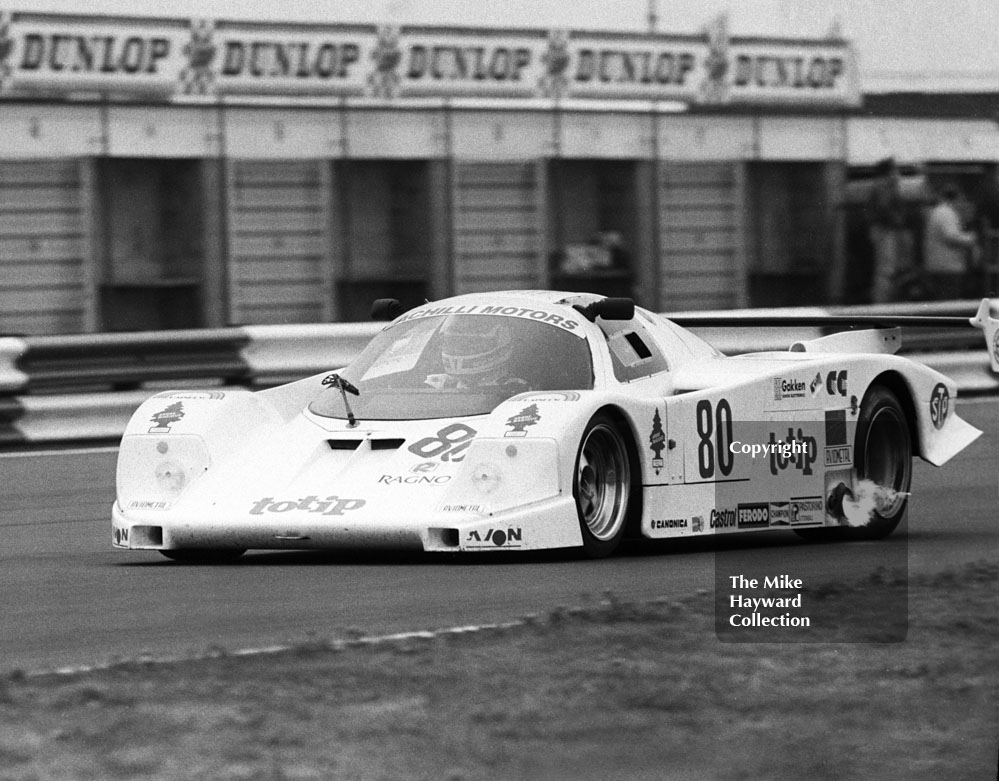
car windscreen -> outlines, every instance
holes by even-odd
[[[396,420],[443,418],[487,414],[507,398],[527,391],[580,390],[593,388],[593,368],[587,339],[558,325],[522,317],[486,314],[452,314],[421,317],[392,324],[375,337],[352,364],[338,374],[360,392],[356,395],[348,394],[347,401],[356,419]],[[308,406],[310,411],[320,416],[347,419],[347,413],[339,389],[328,388]]]

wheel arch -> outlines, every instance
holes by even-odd
[[[629,538],[641,536],[641,521],[644,510],[644,496],[641,459],[638,448],[638,432],[632,416],[628,415],[624,409],[614,404],[606,404],[594,410],[591,417],[600,414],[605,414],[618,426],[624,437],[630,468],[630,503],[625,535]]]
[[[864,395],[865,399],[873,386],[880,385],[886,388],[894,394],[903,410],[909,430],[914,452],[923,457],[923,445],[917,416],[913,389],[907,380],[900,372],[893,370],[885,370],[871,380]],[[861,398],[861,407],[864,402]]]

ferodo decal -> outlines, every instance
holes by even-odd
[[[403,315],[395,321],[398,323],[424,317],[463,314],[492,315],[498,315],[528,319],[547,323],[573,333],[582,339],[585,335],[579,331],[579,321],[541,309],[527,307],[484,305],[477,305],[455,305],[435,307],[419,308]]]
[[[522,437],[526,436],[526,428],[537,424],[541,418],[536,404],[531,404],[516,414],[507,419],[506,424],[511,427],[505,434],[506,437]]]
[[[769,443],[772,447],[770,454],[770,473],[775,476],[789,468],[794,468],[806,476],[812,475],[812,465],[817,459],[817,442],[815,437],[804,435],[802,429],[798,428],[796,432],[789,426],[787,436],[783,441],[785,447],[776,447],[778,440],[772,431],[769,435]]]
[[[149,421],[155,424],[148,432],[158,434],[169,433],[172,425],[180,421],[185,415],[183,403],[179,401],[168,406],[164,409],[152,415]]]
[[[362,499],[341,498],[335,495],[328,496],[321,500],[315,494],[295,500],[276,500],[272,497],[265,497],[255,501],[249,511],[250,515],[261,515],[265,513],[285,513],[293,511],[299,511],[331,516],[342,515],[347,512],[359,509],[365,505],[366,501]]]
[[[664,465],[664,461],[662,457],[662,452],[666,444],[666,439],[661,420],[660,414],[658,408],[656,408],[653,415],[651,432],[649,437],[650,449],[653,453],[652,466],[657,476],[661,473]]]
[[[948,388],[942,383],[938,383],[934,388],[932,392],[929,405],[931,421],[936,429],[941,429],[946,421],[949,411],[950,402]]]
[[[756,504],[739,504],[737,511],[737,524],[739,529],[768,527],[770,523],[769,504],[758,503]]]
[[[793,378],[774,378],[773,382],[774,400],[779,401],[786,399],[805,398],[806,385],[805,381]]]
[[[477,432],[468,426],[460,423],[455,423],[444,427],[437,432],[435,436],[423,438],[412,444],[408,447],[409,452],[426,459],[440,458],[444,462],[459,462],[463,460],[464,454]]]
[[[825,435],[824,464],[826,468],[852,464],[852,450],[848,442],[846,415],[846,410],[831,410],[825,412]]]
[[[470,549],[499,547],[504,548],[519,548],[523,546],[522,539],[523,535],[521,527],[509,527],[505,529],[470,530],[467,535],[465,547]]]
[[[733,438],[732,414],[730,405],[727,399],[721,398],[713,410],[710,400],[700,400],[696,406],[696,428],[699,440],[697,448],[698,468],[701,479],[712,479],[717,471],[722,477],[726,477],[731,473],[734,463],[734,455],[730,449]]]

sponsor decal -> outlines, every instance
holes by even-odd
[[[582,397],[578,392],[570,391],[564,392],[554,392],[542,394],[533,394],[520,396],[519,399],[525,401],[550,403],[551,402],[577,402]]]
[[[790,502],[771,502],[769,506],[769,510],[770,526],[790,525]]]
[[[693,533],[698,533],[703,532],[704,526],[704,517],[699,515],[694,515],[691,520],[691,528]]]
[[[398,484],[409,484],[407,485],[419,484],[438,485],[448,483],[451,479],[451,475],[390,475],[384,474],[379,476],[377,483],[389,485]]]
[[[822,376],[819,371],[808,387],[813,397],[817,394],[818,390],[821,386],[822,382]]]
[[[839,446],[835,447],[828,447],[824,448],[824,463],[825,467],[848,465],[852,463],[852,451],[850,447],[846,446]]]
[[[440,509],[443,512],[472,512],[481,514],[485,514],[487,512],[484,506],[479,504],[443,504]]]
[[[536,404],[531,404],[516,414],[507,419],[506,424],[511,427],[505,434],[506,437],[522,437],[526,436],[526,429],[537,424],[541,418]]]
[[[814,525],[823,523],[824,507],[824,500],[820,495],[811,497],[799,497],[791,500],[789,510],[790,525]]]
[[[994,333],[993,344],[993,355],[996,361],[999,362],[999,329]]]
[[[688,519],[653,519],[651,522],[651,529],[663,529],[688,528]]]
[[[776,476],[781,472],[789,468],[794,468],[806,476],[812,475],[812,465],[817,459],[817,442],[815,438],[810,436],[804,436],[802,429],[798,428],[796,432],[789,426],[787,436],[783,441],[786,447],[780,448],[776,446],[778,442],[774,433],[770,431],[769,442],[772,447],[770,454],[770,470],[772,475]]]
[[[424,461],[412,466],[409,471],[413,473],[424,473],[436,471],[439,466],[438,462],[428,461]]]
[[[755,504],[739,504],[737,510],[737,524],[739,529],[748,528],[755,528],[766,527],[770,525],[769,504],[757,503]]]
[[[222,391],[175,391],[157,394],[154,398],[190,400],[221,400],[225,398],[226,393]]]
[[[494,306],[478,304],[467,305],[431,306],[416,309],[397,318],[396,323],[424,317],[464,314],[497,315],[527,319],[546,323],[574,333],[582,339],[585,335],[579,331],[579,321],[541,309],[537,309],[513,306]]]
[[[652,466],[657,476],[661,473],[664,465],[664,461],[662,457],[662,452],[666,443],[666,439],[661,420],[660,414],[658,408],[656,408],[652,420],[652,427],[649,440],[650,445],[650,449],[653,453]]]
[[[153,500],[132,500],[127,504],[127,509],[146,510],[167,510],[171,507],[171,503],[165,501]]]
[[[337,516],[363,507],[366,503],[364,499],[343,498],[333,495],[321,499],[313,494],[296,500],[276,500],[272,497],[265,497],[255,501],[249,511],[250,515],[261,515],[265,513],[285,513],[295,511],[307,512],[329,516]]]
[[[710,511],[709,520],[709,528],[733,528],[737,526],[736,515],[736,510],[729,508],[719,510],[714,508]]]
[[[929,404],[931,421],[936,429],[941,429],[945,422],[949,413],[950,399],[947,387],[942,383],[938,383],[934,388],[932,392]]]
[[[465,451],[470,445],[477,432],[468,426],[460,423],[455,423],[444,427],[437,432],[435,436],[423,438],[412,444],[407,448],[411,453],[425,459],[439,459],[444,462],[459,462],[464,459]]]
[[[127,546],[129,538],[129,529],[116,526],[113,529],[113,542],[117,545]]]
[[[804,398],[806,390],[806,383],[800,379],[776,378],[773,381],[774,399],[778,401],[786,399],[799,398]]]
[[[831,410],[825,412],[825,442],[827,447],[840,446],[848,445],[846,414],[846,410]]]
[[[152,415],[149,421],[156,425],[149,429],[149,433],[169,433],[172,425],[180,421],[185,415],[183,403],[179,401]]]
[[[831,396],[839,395],[845,397],[847,394],[847,382],[848,374],[847,370],[834,371],[829,372],[826,376],[825,382],[827,393]]]
[[[485,548],[492,547],[515,548],[522,547],[522,527],[509,527],[505,529],[489,529],[485,531],[473,530],[469,531],[466,540],[466,548]]]

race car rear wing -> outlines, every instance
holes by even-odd
[[[736,317],[702,316],[692,315],[668,318],[673,322],[685,328],[727,327],[731,328],[750,327],[773,328],[800,327],[849,329],[861,327],[875,329],[894,329],[903,327],[947,329],[965,329],[972,327],[983,330],[992,370],[999,373],[999,320],[992,316],[992,306],[999,307],[999,299],[984,298],[975,317],[916,315],[749,315]]]

